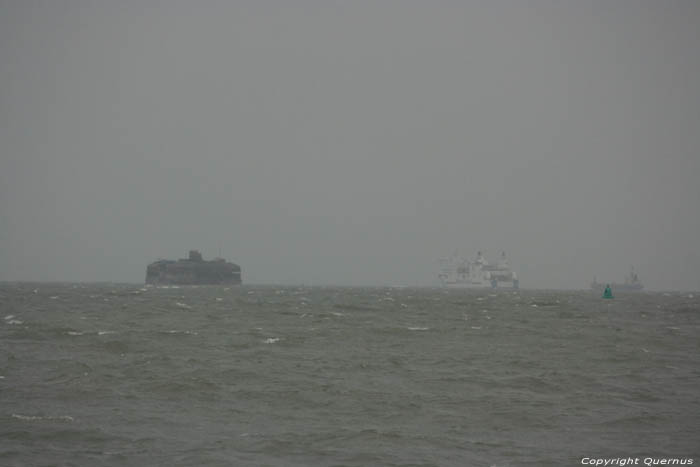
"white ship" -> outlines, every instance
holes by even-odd
[[[440,260],[440,271],[439,278],[443,286],[453,288],[519,288],[519,282],[516,273],[512,271],[504,251],[496,264],[492,265],[486,261],[481,252],[478,252],[476,260],[471,261],[455,254],[449,258]]]

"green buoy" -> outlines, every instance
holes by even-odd
[[[610,285],[607,285],[604,292],[603,297],[605,299],[613,299],[612,291]]]

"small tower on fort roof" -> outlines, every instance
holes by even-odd
[[[189,260],[192,261],[196,261],[200,262],[203,261],[202,254],[197,250],[190,250],[189,253]]]

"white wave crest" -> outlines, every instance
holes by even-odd
[[[57,416],[30,416],[18,414],[12,414],[12,417],[20,420],[29,421],[45,420],[66,421],[73,422],[74,418],[70,416],[65,415]]]

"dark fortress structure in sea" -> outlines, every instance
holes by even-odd
[[[146,284],[163,285],[201,285],[224,284],[241,284],[241,269],[239,265],[229,262],[222,258],[218,258],[208,261],[203,260],[201,253],[196,250],[190,250],[188,258],[176,260],[159,260],[147,265]]]

